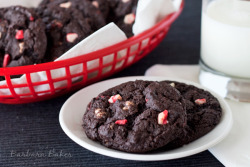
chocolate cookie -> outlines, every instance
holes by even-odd
[[[140,153],[154,150],[167,144],[181,135],[183,129],[186,124],[186,110],[184,101],[179,92],[179,91],[168,84],[162,82],[144,81],[139,80],[137,81],[124,83],[108,90],[102,93],[97,97],[92,99],[87,108],[83,118],[83,127],[87,136],[91,139],[99,142],[103,145],[107,147],[123,151]]]
[[[38,11],[46,25],[46,31],[48,35],[49,40],[49,44],[48,55],[51,58],[50,61],[56,59],[86,37],[96,30],[105,25],[105,21],[101,13],[90,1],[84,0],[44,0],[39,6]]]
[[[44,56],[46,51],[47,42],[47,38],[45,32],[45,27],[41,19],[38,18],[38,17],[32,9],[28,9],[24,7],[18,6],[14,6],[7,8],[1,8],[0,11],[0,67],[13,67],[18,66],[31,65],[36,63],[40,63]]]
[[[187,112],[187,125],[184,130],[182,136],[176,139],[165,147],[174,148],[179,147],[183,145],[187,144],[201,137],[211,131],[220,121],[222,114],[222,110],[219,101],[210,93],[209,92],[191,85],[189,85],[182,83],[176,82],[166,81],[166,83],[170,84],[178,90],[179,90],[185,100]]]

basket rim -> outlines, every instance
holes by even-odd
[[[170,14],[160,21],[155,25],[149,29],[144,31],[141,33],[128,39],[115,44],[86,54],[62,60],[31,65],[24,66],[10,67],[4,67],[0,68],[0,74],[9,75],[20,75],[26,73],[33,73],[41,71],[51,70],[62,67],[62,63],[68,66],[74,65],[78,63],[94,60],[99,58],[104,55],[108,55],[112,53],[116,50],[118,51],[138,43],[140,41],[144,39],[149,36],[153,35],[156,31],[160,30],[165,27],[170,27],[170,26],[178,17],[181,13],[184,7],[184,0],[182,0],[180,7],[177,11]]]

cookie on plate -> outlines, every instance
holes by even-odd
[[[100,94],[89,103],[83,118],[83,127],[87,136],[88,137],[93,140],[98,141],[103,145],[107,147],[127,152],[141,153],[151,151],[161,147],[172,141],[181,135],[183,129],[186,125],[186,112],[185,103],[178,90],[166,83],[149,81],[143,81],[139,80],[137,81],[129,82],[119,85]]]
[[[13,67],[18,66],[31,65],[36,63],[40,63],[44,56],[46,51],[47,42],[47,38],[45,32],[45,26],[32,9],[27,8],[19,6],[14,6],[6,8],[1,8],[0,11],[0,67]]]
[[[178,90],[182,95],[184,99],[186,104],[187,114],[187,125],[184,129],[183,134],[182,136],[176,139],[168,145],[165,147],[174,148],[179,147],[183,145],[187,144],[201,137],[211,131],[220,121],[222,114],[222,110],[219,101],[210,93],[209,92],[191,85],[188,85],[183,83],[168,81],[166,81],[166,83],[170,84]]]

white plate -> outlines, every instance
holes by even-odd
[[[203,151],[215,145],[221,141],[226,137],[230,130],[233,122],[232,117],[231,111],[229,107],[225,101],[221,97],[209,90],[219,100],[223,110],[222,117],[220,123],[209,133],[195,141],[191,143],[180,148],[168,151],[164,151],[155,153],[138,154],[132,153],[128,153],[107,148],[103,146],[98,143],[87,138],[82,127],[82,119],[87,105],[93,97],[95,97],[100,93],[112,87],[125,82],[129,81],[133,81],[137,79],[158,81],[165,80],[174,80],[170,78],[162,77],[124,77],[126,78],[121,78],[104,81],[97,83],[82,89],[70,97],[64,104],[61,109],[59,117],[60,124],[65,133],[74,141],[81,146],[87,149],[97,153],[112,157],[117,158],[132,160],[150,161],[165,160],[174,159],[183,157],[195,154]],[[175,80],[196,86],[200,88],[207,89],[195,83],[187,81],[179,80]]]

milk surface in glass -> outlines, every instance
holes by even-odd
[[[217,71],[222,72],[227,75],[232,76],[244,78],[250,78],[250,1],[244,0],[215,0],[203,6],[202,15],[201,44],[201,58],[204,63],[209,67]]]

